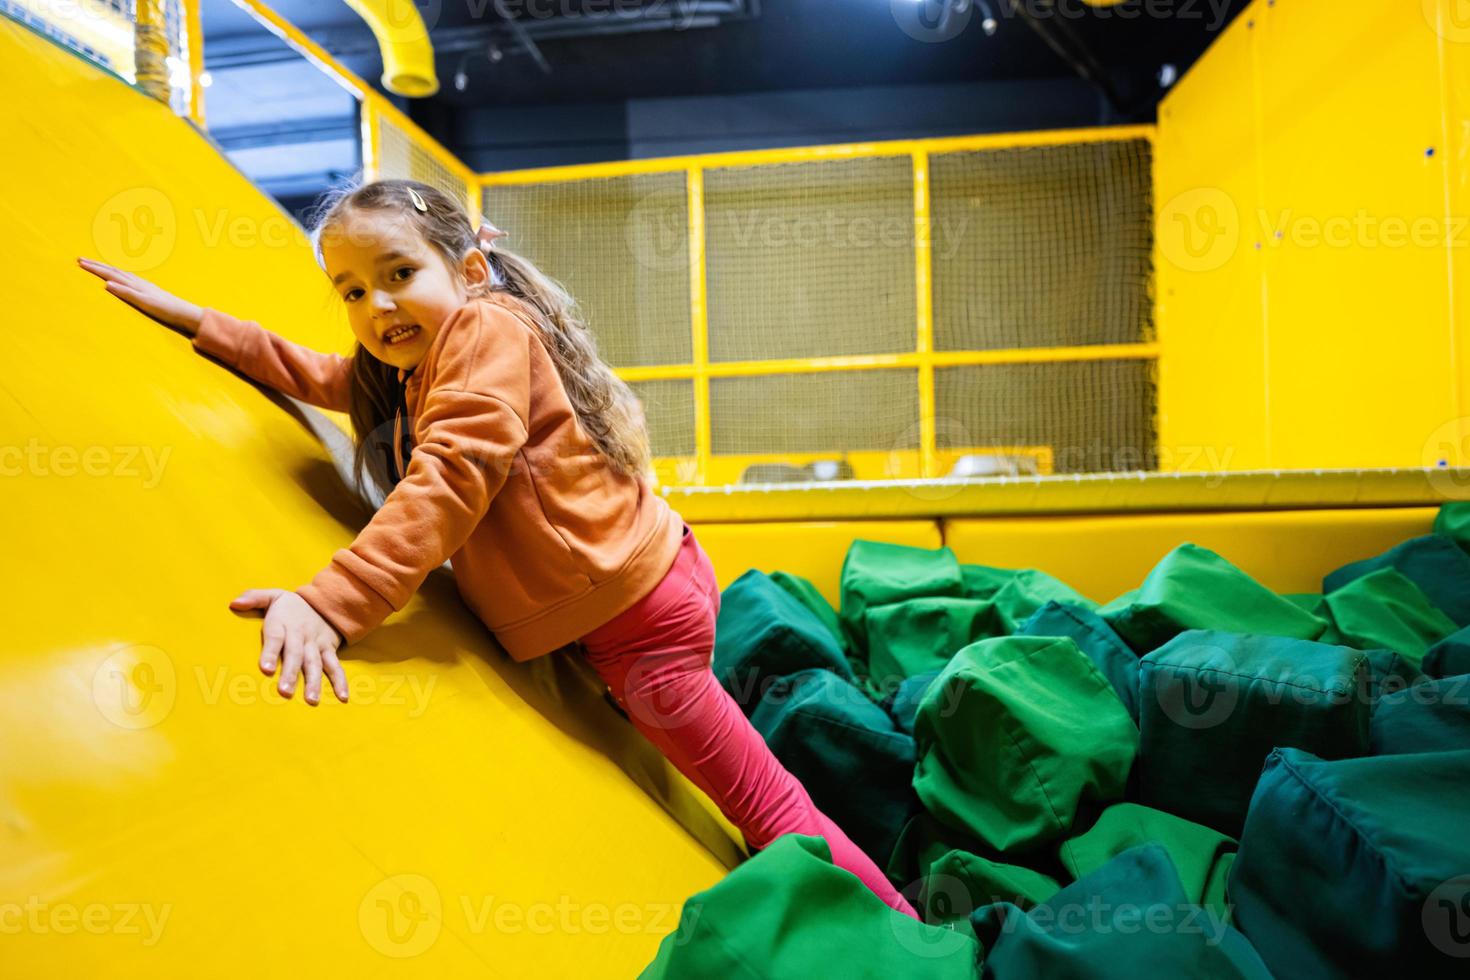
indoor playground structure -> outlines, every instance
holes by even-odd
[[[1470,22],[1458,0],[1238,1],[1144,120],[931,132],[854,142],[733,139],[720,150],[488,168],[462,159],[403,106],[465,80],[446,4],[348,0],[382,65],[368,78],[348,67],[340,40],[258,0],[97,2],[0,1],[0,253],[12,274],[0,431],[8,631],[0,661],[0,977],[244,977],[282,971],[327,977],[1232,978],[1465,977],[1470,966]],[[712,671],[785,766],[916,907],[922,922],[888,909],[814,837],[789,834],[758,850],[636,730],[574,648],[516,663],[463,604],[447,567],[378,630],[342,651],[351,701],[282,699],[255,663],[261,625],[226,608],[245,587],[306,580],[373,515],[349,477],[350,423],[232,374],[98,288],[74,260],[89,255],[321,351],[350,352],[347,318],[277,177],[264,176],[248,135],[213,121],[210,17],[239,19],[308,65],[350,123],[309,145],[347,154],[364,179],[411,178],[444,190],[577,297],[604,358],[642,401],[655,459],[649,478],[709,551],[722,592]],[[1094,83],[1104,67],[1069,48],[1111,10],[1114,37],[1155,5],[1075,0],[1076,18],[1036,16],[1063,0],[895,0],[877,5],[901,40],[952,53],[970,37],[1063,53]],[[801,0],[719,0],[675,30],[712,33],[801,16]],[[578,18],[500,14],[527,65]],[[613,38],[658,33],[620,21]]]

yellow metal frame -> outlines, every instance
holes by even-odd
[[[692,358],[688,376],[693,379],[694,395],[695,456],[693,482],[703,484],[707,481],[712,453],[712,443],[709,380],[711,375],[708,354],[708,326],[706,246],[703,167],[693,166],[688,169],[686,181],[687,185],[688,237],[689,243]],[[670,373],[665,377],[678,377],[682,375]]]
[[[481,175],[482,191],[488,196],[494,188],[646,175],[684,173],[687,187],[690,272],[690,321],[693,341],[691,362],[616,369],[625,381],[692,380],[694,391],[695,456],[661,458],[654,467],[661,482],[683,485],[722,485],[736,482],[743,467],[754,462],[802,462],[831,457],[831,453],[715,456],[712,451],[709,385],[711,378],[883,369],[914,369],[918,377],[920,445],[917,452],[845,453],[855,470],[876,476],[929,479],[942,476],[957,457],[970,453],[1025,455],[1036,459],[1041,474],[1052,473],[1051,447],[975,447],[946,451],[936,445],[935,368],[959,366],[1118,360],[1159,360],[1162,346],[1157,341],[1133,344],[967,351],[935,351],[934,339],[932,223],[929,162],[933,154],[1144,139],[1153,145],[1155,126],[1122,126],[771,149],[519,170]],[[709,169],[905,156],[912,160],[916,306],[914,351],[894,354],[721,362],[709,362],[704,177]]]
[[[858,481],[790,486],[776,484],[727,487],[664,486],[659,492],[689,522],[836,521],[877,518],[934,518],[1011,515],[1250,511],[1437,506],[1450,500],[1470,500],[1470,468],[1298,471],[1247,471],[1224,473],[1087,474],[966,480],[917,480]]]
[[[678,156],[484,173],[479,178],[487,186],[539,183],[686,171],[695,166],[705,169],[877,157],[906,156],[922,151],[931,154],[980,150],[1034,147],[1073,143],[1116,142],[1137,139],[1154,140],[1156,128],[1153,124],[974,135],[955,137],[823,145]]]
[[[181,0],[185,21],[185,45],[190,67],[189,118],[201,129],[206,129],[206,117],[203,87],[200,82],[204,71],[203,37],[200,5],[203,0]]]
[[[381,127],[384,119],[407,134],[413,142],[463,181],[468,189],[466,206],[475,222],[482,215],[480,177],[405,114],[298,28],[260,0],[231,0],[239,7],[309,60],[359,101],[363,118],[363,166],[365,179],[376,179],[381,173]],[[195,7],[200,0],[189,0],[189,7]]]

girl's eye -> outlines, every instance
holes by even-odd
[[[394,276],[397,281],[401,281],[413,275],[414,269],[410,267],[401,267],[395,271]],[[405,274],[401,280],[397,278],[401,272]]]
[[[358,298],[363,291],[359,289],[353,289],[343,296],[345,301],[351,302]]]

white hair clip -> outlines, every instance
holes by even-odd
[[[407,189],[414,205],[420,212],[427,212],[428,206],[414,188],[410,187]]]

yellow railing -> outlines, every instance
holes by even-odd
[[[479,181],[475,173],[389,101],[299,29],[260,0],[231,0],[264,26],[312,62],[359,101],[362,120],[362,158],[365,179],[398,178],[421,180],[463,200],[470,214],[478,218],[481,212]]]
[[[975,454],[1030,457],[1037,473],[1051,473],[1055,462],[1051,445],[973,445],[940,447],[936,427],[936,369],[967,366],[1054,364],[1062,362],[1157,361],[1160,348],[1150,335],[1129,343],[971,350],[937,350],[935,339],[931,158],[941,154],[1128,141],[1152,141],[1155,129],[1148,125],[762,150],[533,169],[482,175],[487,216],[499,226],[505,218],[497,208],[497,189],[683,173],[687,194],[690,361],[678,363],[616,367],[618,375],[628,382],[689,381],[693,388],[693,455],[664,456],[657,464],[660,480],[669,484],[716,485],[737,483],[748,465],[775,462],[801,464],[840,455],[860,478],[933,478],[945,475],[959,457]],[[707,174],[737,168],[879,158],[909,157],[912,168],[914,335],[912,351],[848,356],[712,361],[709,350],[709,258],[707,247],[705,188]],[[712,440],[711,379],[865,371],[907,369],[917,374],[918,449],[798,453],[715,453]]]

